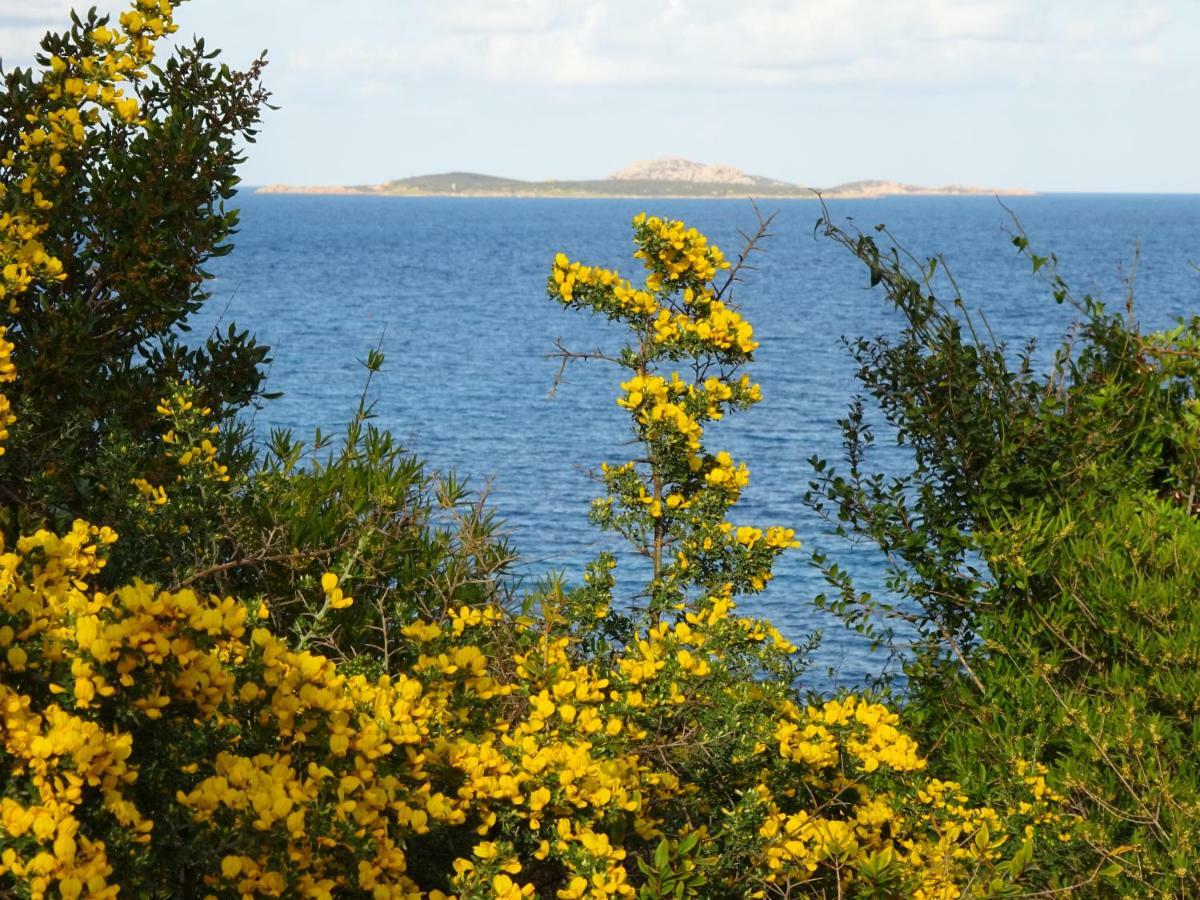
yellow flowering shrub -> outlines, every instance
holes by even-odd
[[[352,891],[380,897],[527,896],[554,874],[552,897],[635,897],[640,876],[633,863],[688,818],[709,843],[730,839],[726,818],[755,824],[742,855],[712,863],[711,896],[743,896],[737,882],[716,880],[727,869],[767,890],[809,885],[816,892],[886,858],[888,877],[921,886],[919,896],[951,896],[982,867],[998,868],[1012,824],[1057,821],[1056,797],[1038,780],[1023,811],[973,808],[956,785],[915,777],[926,765],[890,710],[854,696],[815,707],[766,700],[779,689],[737,680],[727,663],[738,641],[757,641],[725,602],[657,624],[609,656],[586,658],[549,611],[544,621],[514,621],[498,607],[452,609],[441,622],[414,622],[405,629],[423,649],[411,671],[389,675],[346,674],[322,655],[293,649],[260,624],[250,604],[136,583],[108,595],[88,588],[116,535],[80,522],[63,538],[39,531],[0,557],[0,663],[4,748],[10,772],[0,804],[0,874],[37,896],[114,893],[138,859],[190,822],[189,872],[217,896],[325,896]],[[712,809],[713,789],[691,778],[704,742],[730,739],[705,732],[706,718],[737,713],[742,760],[730,763],[720,792],[738,805]],[[173,783],[166,835],[146,810],[165,806],[161,794]],[[227,746],[213,754],[200,753],[204,731],[219,733]],[[516,650],[507,661],[488,654],[500,636]],[[153,734],[162,742],[139,748],[134,738]],[[149,763],[165,745],[172,758]]]
[[[20,197],[10,199],[0,221],[0,298],[6,299],[10,313],[19,311],[21,296],[35,280],[65,280],[67,275],[60,260],[47,252],[41,240],[55,207],[47,195],[70,171],[71,158],[91,137],[87,127],[110,117],[126,123],[137,123],[141,111],[138,102],[124,86],[146,78],[154,56],[154,41],[176,30],[170,0],[141,0],[119,17],[119,28],[100,27],[91,32],[92,54],[78,58],[51,57],[41,73],[41,102],[36,111],[27,114],[15,150],[0,161],[8,173],[0,198],[13,191],[13,184]]]
[[[927,763],[893,711],[865,697],[850,696],[809,706],[796,694],[797,650],[767,622],[736,616],[735,597],[764,589],[777,556],[799,545],[791,528],[736,524],[727,517],[750,479],[748,468],[725,451],[707,452],[703,443],[705,425],[760,402],[763,392],[742,370],[757,347],[752,327],[731,304],[734,275],[720,250],[684,223],[639,215],[633,220],[634,255],[647,270],[644,288],[557,255],[546,287],[552,300],[603,315],[628,327],[631,341],[611,360],[629,371],[616,403],[629,413],[639,458],[600,466],[607,494],[593,504],[593,521],[626,537],[654,565],[651,579],[640,594],[647,608],[608,628],[620,641],[596,644],[616,666],[606,680],[638,695],[639,711],[623,713],[626,734],[673,748],[659,753],[669,778],[655,792],[666,799],[643,838],[663,838],[663,848],[683,847],[689,835],[701,834],[697,859],[677,862],[697,896],[726,896],[865,893],[938,898],[1007,890],[1024,877],[1038,839],[1057,840],[1067,824],[1058,794],[1030,782],[1029,797],[999,809],[972,804],[959,785],[924,777]],[[572,600],[579,621],[612,618],[615,559],[604,555],[589,568],[585,588]],[[642,860],[645,887],[670,880]],[[632,293],[651,297],[631,309],[624,299]],[[587,624],[575,636],[587,643]]]
[[[0,466],[8,511],[9,539],[44,524],[61,533],[77,518],[108,524],[127,539],[101,577],[111,587],[137,576],[173,584],[181,570],[206,568],[226,547],[211,535],[253,461],[236,414],[260,394],[266,349],[233,329],[184,343],[187,319],[207,298],[205,265],[228,249],[237,214],[228,208],[244,141],[252,140],[266,95],[260,85],[261,60],[241,72],[219,64],[201,41],[176,35],[174,5],[166,0],[138,1],[110,18],[84,9],[40,41],[32,68],[8,68],[0,77],[0,306],[11,362],[22,372],[19,382],[8,382],[0,427],[11,432]],[[155,408],[159,399],[173,404],[177,392],[194,405],[190,416],[207,407],[207,433],[178,433],[187,444],[176,451],[188,466],[166,458],[159,438],[174,427]],[[227,467],[201,489],[201,470],[210,462]],[[191,527],[211,536],[204,543],[187,538]],[[174,34],[169,53],[161,45]]]
[[[1029,767],[1021,802],[998,809],[974,804],[961,786],[926,776],[927,763],[893,711],[863,695],[808,703],[796,687],[801,654],[769,623],[737,614],[737,597],[763,589],[778,555],[798,545],[791,528],[733,523],[727,516],[749,480],[747,465],[703,446],[705,425],[761,401],[761,391],[741,370],[756,349],[752,328],[714,280],[729,264],[703,235],[679,222],[639,216],[634,222],[635,256],[648,268],[644,285],[556,256],[547,286],[564,306],[591,309],[631,328],[619,400],[645,453],[601,468],[606,494],[591,510],[596,523],[628,537],[654,564],[641,613],[616,601],[615,558],[602,554],[572,591],[552,583],[513,610],[498,597],[391,615],[392,647],[350,656],[337,652],[336,629],[361,612],[351,566],[296,583],[303,596],[227,596],[133,578],[111,584],[103,572],[131,538],[78,518],[68,529],[16,528],[0,546],[0,894],[35,898],[132,896],[454,898],[754,897],[839,894],[944,897],[1004,893],[1033,871],[1038,842],[1057,839],[1066,822],[1043,770]],[[121,85],[147,76],[156,40],[175,28],[167,0],[138,0],[115,28],[99,23],[91,30],[93,56],[50,60],[44,73],[46,109],[30,120],[19,151],[2,162],[21,186],[0,220],[0,255],[10,316],[28,293],[62,281],[70,273],[37,241],[54,209],[38,186],[70,175],[70,147],[99,115],[142,127],[148,121]],[[203,386],[184,380],[146,402],[147,470],[130,480],[134,521],[203,507],[212,492],[233,490]],[[0,334],[0,382],[14,383],[23,332]],[[0,422],[14,424],[8,398],[0,398]]]

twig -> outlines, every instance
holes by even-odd
[[[750,236],[739,230],[745,242],[723,285],[716,293],[716,298],[723,300],[742,270],[754,270],[748,261],[751,255],[756,252],[763,252],[763,248],[759,246],[762,241],[771,236],[769,229],[778,212],[773,212],[764,218],[755,201],[751,197],[749,201],[754,211],[759,224],[754,235]]]
[[[352,541],[348,539],[330,548],[307,551],[299,551],[283,554],[259,554],[215,565],[195,573],[175,583],[169,590],[174,591],[190,585],[204,578],[239,567],[275,562],[283,562],[328,557],[337,553],[349,545]]]
[[[555,342],[556,352],[546,354],[545,358],[550,359],[558,358],[562,360],[560,368],[553,381],[548,397],[554,398],[560,385],[564,382],[565,371],[570,362],[580,361],[599,360],[613,363],[617,365],[624,365],[623,361],[605,353],[598,348],[594,350],[581,352],[573,351],[565,346],[561,338],[557,338]]]

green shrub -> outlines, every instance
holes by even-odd
[[[238,213],[230,207],[245,143],[253,141],[269,96],[260,84],[265,58],[240,71],[230,69],[198,38],[155,65],[155,41],[174,30],[171,5],[133,4],[117,23],[90,11],[63,34],[46,36],[35,68],[6,73],[0,108],[0,205],[15,243],[0,294],[9,306],[5,324],[19,378],[8,389],[11,440],[0,462],[1,526],[9,540],[43,526],[62,532],[77,518],[106,523],[125,538],[101,576],[115,586],[136,576],[168,585],[279,599],[272,611],[283,629],[314,629],[300,600],[328,569],[349,575],[363,604],[358,622],[341,624],[340,655],[365,642],[386,640],[387,617],[377,613],[391,604],[425,610],[489,599],[511,557],[492,517],[458,479],[438,477],[371,424],[365,401],[336,448],[320,435],[308,449],[287,434],[275,434],[265,449],[256,446],[245,413],[271,396],[262,389],[269,350],[233,325],[200,341],[184,339],[192,316],[208,298],[206,263],[231,251]],[[366,378],[383,363],[372,353]]]
[[[909,717],[929,747],[933,771],[971,783],[990,782],[993,802],[1008,788],[1006,757],[1012,751],[1046,765],[1084,824],[1087,851],[1076,848],[1053,864],[1061,882],[1086,893],[1185,897],[1199,892],[1195,831],[1200,787],[1193,761],[1200,732],[1196,696],[1196,546],[1198,319],[1165,333],[1143,335],[1130,310],[1114,313],[1093,296],[1075,297],[1057,270],[1057,259],[1034,255],[1023,232],[1012,239],[1059,303],[1072,303],[1081,321],[1046,373],[1032,365],[1032,344],[1012,358],[947,283],[948,296],[936,294],[937,258],[914,271],[901,247],[881,247],[876,236],[843,230],[825,220],[826,234],[861,260],[902,316],[903,328],[896,339],[859,340],[851,345],[862,384],[912,455],[912,468],[893,479],[869,471],[872,436],[861,400],[842,423],[848,456],[841,470],[819,459],[808,502],[845,533],[870,540],[888,555],[893,601],[858,593],[842,569],[819,557],[834,591],[823,601],[886,645],[902,626],[917,642],[906,664]]]

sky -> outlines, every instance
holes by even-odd
[[[471,171],[528,179],[601,177],[639,159],[679,156],[818,187],[866,178],[1055,191],[1200,192],[1200,0],[656,0],[265,0],[191,0],[178,9],[179,39],[201,34],[236,66],[267,50],[271,61],[266,78],[276,106],[241,172],[246,184],[363,184],[434,172]],[[66,21],[71,0],[0,0],[0,56],[6,68],[29,63],[39,34]],[[122,2],[94,0],[102,10],[120,10]]]

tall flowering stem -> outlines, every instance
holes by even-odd
[[[633,219],[634,256],[647,270],[643,284],[636,286],[614,271],[587,265],[557,253],[548,283],[549,296],[567,307],[602,314],[628,328],[629,340],[613,360],[628,371],[616,403],[629,413],[631,431],[644,450],[639,458],[600,466],[606,494],[594,502],[590,515],[598,525],[626,537],[653,565],[653,576],[645,591],[652,616],[683,602],[731,602],[734,595],[759,592],[771,578],[775,557],[798,544],[791,529],[735,524],[728,515],[750,479],[746,464],[704,446],[705,425],[760,402],[762,390],[742,370],[758,347],[752,327],[728,300],[731,262],[703,234],[683,222],[640,214]],[[724,273],[724,286],[715,282]]]

